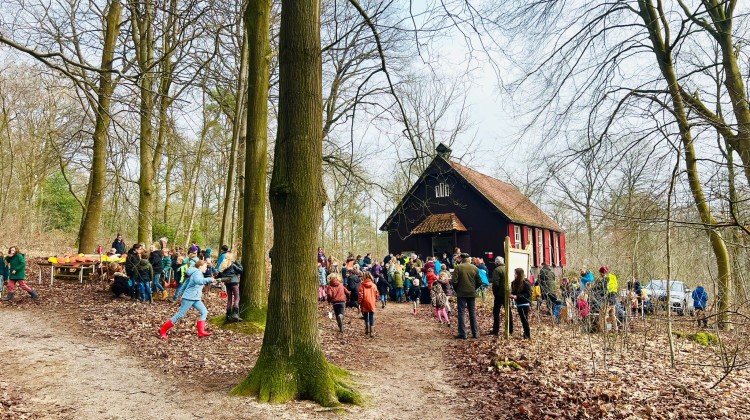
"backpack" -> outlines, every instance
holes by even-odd
[[[541,286],[537,285],[532,286],[531,299],[533,301],[539,300],[541,297]]]
[[[447,297],[443,290],[442,284],[435,283],[433,286],[433,290],[434,294],[433,301],[435,308],[444,308],[447,303]]]

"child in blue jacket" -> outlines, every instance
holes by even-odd
[[[186,274],[188,278],[184,281],[185,285],[180,308],[177,313],[164,324],[160,327],[159,334],[163,339],[167,339],[167,333],[181,318],[185,316],[192,306],[200,312],[200,318],[197,324],[198,337],[205,337],[213,334],[205,331],[205,327],[208,311],[202,302],[203,286],[213,282],[213,278],[204,276],[208,266],[206,261],[198,261],[195,266],[187,269]]]

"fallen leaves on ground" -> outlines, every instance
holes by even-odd
[[[549,316],[532,310],[532,342],[519,339],[521,324],[515,314],[515,335],[510,341],[487,335],[491,327],[491,315],[486,302],[477,299],[480,340],[452,340],[447,348],[432,348],[429,340],[411,346],[424,349],[415,358],[440,353],[452,372],[450,381],[458,391],[458,398],[444,403],[459,408],[464,417],[565,418],[750,418],[750,380],[745,370],[735,370],[715,388],[711,388],[723,374],[719,352],[686,339],[675,338],[676,369],[670,367],[665,323],[659,320],[635,321],[629,331],[609,334],[583,334],[576,325],[554,326]],[[22,292],[17,295],[16,309],[34,311],[41,316],[54,312],[62,315],[76,325],[76,330],[96,339],[121,343],[147,367],[163,373],[197,389],[219,389],[227,391],[244,378],[257,358],[262,340],[261,335],[247,335],[212,327],[213,337],[198,340],[196,333],[197,312],[192,311],[172,330],[168,342],[158,338],[157,330],[178,308],[176,304],[161,301],[150,304],[115,298],[98,283],[57,282],[49,287],[48,271],[44,269],[43,284],[33,284],[43,298],[35,304]],[[409,369],[405,366],[388,366],[388,353],[399,349],[381,349],[378,341],[363,337],[363,323],[355,309],[347,309],[345,333],[339,333],[334,320],[328,318],[329,305],[321,302],[318,307],[322,348],[332,363],[355,372],[395,369]],[[376,334],[389,336],[391,344],[412,339],[400,326],[400,322],[436,323],[432,306],[420,305],[417,316],[378,324],[376,315]],[[0,413],[11,418],[23,418],[25,405],[0,385]],[[739,327],[731,334],[722,335],[723,342],[743,364],[748,332]],[[224,314],[226,302],[214,288],[204,300],[211,316]],[[451,327],[435,328],[435,334],[444,334],[438,342],[456,333],[456,309],[454,304]],[[697,330],[687,317],[676,319],[675,328],[688,332]],[[37,272],[32,260],[29,272]],[[374,348],[377,356],[368,358]]]

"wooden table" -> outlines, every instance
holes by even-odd
[[[55,264],[47,262],[48,263],[40,263],[40,266],[49,266],[51,271],[50,284],[51,287],[54,283],[55,278],[71,280],[78,280],[82,284],[84,280],[84,274],[86,270],[90,270],[90,274],[93,274],[101,262],[95,261],[91,262],[59,263]],[[40,271],[40,278],[41,276],[41,269]]]

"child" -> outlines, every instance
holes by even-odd
[[[202,296],[203,286],[212,282],[212,278],[203,277],[208,267],[206,261],[198,261],[194,267],[189,268],[186,272],[188,278],[184,283],[186,284],[181,305],[177,313],[164,324],[162,326],[159,331],[161,338],[168,339],[167,333],[188,311],[191,307],[195,307],[200,313],[200,318],[197,325],[198,336],[202,338],[213,334],[205,331],[205,324],[208,312],[201,300]]]
[[[403,270],[399,262],[397,260],[391,263],[391,267],[389,269],[389,273],[393,281],[393,286],[395,290],[395,300],[399,303],[403,301],[404,293],[404,275]]]
[[[327,286],[326,270],[324,266],[318,261],[318,268],[319,286],[319,290],[318,301],[325,301],[326,295],[326,284]]]
[[[411,285],[408,290],[408,299],[412,302],[413,306],[413,315],[417,315],[417,307],[421,293],[419,281],[417,278],[412,278]]]
[[[151,245],[148,261],[151,265],[153,273],[153,279],[151,289],[152,294],[156,295],[157,300],[158,299],[166,300],[166,290],[162,284],[163,268],[163,252],[161,249],[157,249],[157,245]]]
[[[171,282],[172,266],[172,253],[170,249],[166,248],[163,251],[164,255],[162,260],[163,274],[164,283],[166,287],[170,287]],[[165,290],[162,295],[163,300],[167,300],[167,291]]]
[[[385,308],[387,300],[387,297],[389,293],[390,286],[387,280],[381,275],[378,279],[376,283],[380,297],[382,308]]]
[[[111,292],[117,297],[122,298],[127,298],[130,289],[128,276],[124,273],[121,265],[117,263],[110,263],[108,270],[112,271],[112,278],[113,282],[110,288]]]
[[[8,264],[8,292],[6,297],[1,300],[9,302],[13,300],[15,295],[15,288],[16,284],[23,290],[29,293],[33,301],[36,301],[39,297],[35,290],[28,286],[25,281],[26,277],[26,260],[24,254],[21,253],[16,246],[11,246],[8,251],[8,254],[3,261],[3,264]]]
[[[347,300],[351,293],[341,283],[338,277],[337,273],[333,273],[328,276],[329,285],[326,292],[328,302],[332,304],[332,306],[340,332],[343,333],[344,329],[343,319]]]
[[[353,307],[359,309],[357,310],[361,312],[359,305],[359,291],[361,284],[361,278],[357,273],[354,268],[350,269],[347,269],[348,278],[347,282],[347,288],[350,293],[349,307]]]
[[[243,273],[244,269],[239,261],[235,261],[234,256],[230,251],[223,254],[222,264],[219,267],[219,277],[221,281],[226,282],[227,296],[227,302],[225,322],[241,322],[242,320],[239,315],[239,299],[240,301],[239,289],[240,277]]]
[[[430,294],[433,307],[435,308],[435,313],[438,319],[439,323],[443,323],[443,316],[445,319],[445,321],[449,327],[450,325],[450,320],[449,320],[446,308],[447,304],[447,297],[444,289],[442,285],[439,281],[433,282]]]
[[[579,313],[580,319],[582,320],[584,332],[589,332],[590,330],[589,320],[588,316],[590,312],[590,307],[588,301],[588,296],[585,292],[581,292],[578,296],[576,305]]]
[[[172,303],[176,303],[184,291],[186,284],[186,275],[187,265],[186,260],[184,255],[179,255],[175,261],[175,271],[174,269],[176,283],[178,285],[173,298],[171,301]]]
[[[148,259],[142,257],[135,267],[135,277],[137,282],[139,294],[138,300],[142,302],[146,301],[153,303],[152,289],[151,289],[154,278],[154,272],[151,263],[149,263]]]
[[[376,303],[379,297],[377,288],[373,282],[373,278],[371,272],[364,272],[363,276],[364,280],[360,286],[359,293],[358,302],[362,312],[365,323],[365,335],[369,335],[372,339],[374,336],[374,315]]]

